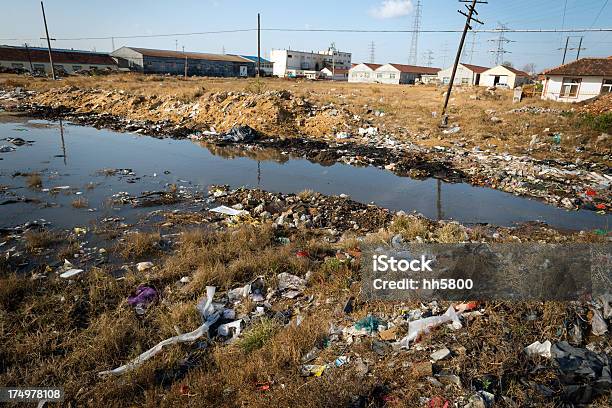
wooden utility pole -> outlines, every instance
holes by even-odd
[[[46,37],[48,46],[49,56],[50,63],[52,76],[53,80],[56,80],[55,69],[54,69],[50,39],[47,24],[44,7],[42,0],[41,2],[41,6],[44,24],[45,26]]]
[[[188,69],[188,60],[186,52],[185,54],[185,49],[183,45],[182,50],[185,57],[184,72],[184,78],[187,79]]]
[[[459,0],[460,3],[471,3],[470,7],[466,4],[468,10],[467,14],[461,10],[457,11],[466,17],[466,23],[462,35],[452,72],[442,111],[442,123],[445,127],[447,125],[448,119],[446,112],[458,66],[461,56],[467,33],[467,31],[472,29],[470,24],[473,20],[480,24],[485,24],[472,16],[475,14],[478,15],[478,12],[475,10],[476,4],[488,4],[488,1],[470,0]]]
[[[583,38],[585,38],[581,36],[579,44],[577,51],[577,55],[576,59],[577,61],[580,57],[580,55],[582,48]]]
[[[258,31],[257,40],[258,44],[257,45],[258,52],[257,57],[258,57],[257,62],[257,75],[258,79],[260,77],[261,67],[261,44],[260,39],[261,41],[260,30],[260,13],[258,13],[257,18],[257,33]]]
[[[31,73],[34,74],[34,70],[33,65],[29,48],[27,43],[24,44],[25,47],[29,62]]]
[[[570,37],[568,36],[566,40],[566,42],[564,50],[562,65],[564,65],[566,60],[567,53],[569,42]]]

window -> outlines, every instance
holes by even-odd
[[[465,77],[461,79],[461,84],[464,85],[468,85],[469,83],[469,78],[465,78]]]
[[[612,79],[604,79],[603,81],[601,93],[612,93]]]
[[[370,76],[370,74],[369,73],[365,73],[364,76],[365,78],[369,78]]]
[[[73,65],[72,67],[74,71],[80,71],[82,68],[82,66],[78,65]]]
[[[573,98],[577,97],[579,88],[581,83],[581,78],[564,78],[561,89],[560,97],[566,97]]]
[[[24,66],[24,64],[20,63],[12,63],[11,66],[13,68],[23,68]]]
[[[45,69],[44,64],[33,64],[33,68],[35,72],[39,72],[44,73],[45,71]]]
[[[390,79],[394,79],[396,78],[396,74],[394,73],[390,73],[389,76]]]
[[[382,77],[383,79],[383,74],[379,73],[376,74],[377,78],[381,79]]]

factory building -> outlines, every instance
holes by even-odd
[[[159,74],[184,75],[186,66],[188,76],[235,77],[250,77],[255,76],[255,62],[251,60],[235,55],[218,54],[187,52],[128,47],[121,47],[110,54],[117,59],[120,68],[125,68],[137,72],[148,74]]]
[[[53,64],[57,73],[61,73],[70,74],[78,71],[91,70],[117,70],[117,63],[108,54],[77,50],[57,49],[52,49]],[[31,47],[9,46],[2,45],[0,48],[0,69],[2,68],[19,71],[27,71],[42,74],[51,74],[51,67],[49,57],[49,52],[47,48]]]

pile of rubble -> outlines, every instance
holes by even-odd
[[[612,112],[612,94],[608,93],[607,94],[603,94],[593,101],[591,101],[578,108],[579,112],[595,115],[607,114]]]
[[[559,115],[565,112],[559,109],[552,108],[548,108],[537,106],[531,106],[527,105],[522,107],[513,109],[508,112],[511,113],[528,113],[536,115],[543,114],[554,114]]]

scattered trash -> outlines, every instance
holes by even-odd
[[[524,350],[525,354],[529,356],[540,356],[546,358],[552,358],[551,349],[552,345],[550,341],[546,340],[545,342],[541,343],[537,341],[528,346]]]
[[[60,277],[66,279],[70,278],[84,272],[84,270],[80,269],[70,269],[60,274]]]
[[[287,298],[292,299],[302,294],[305,289],[306,285],[306,281],[300,277],[284,272],[277,275],[278,281],[278,289],[282,294],[283,297]]]
[[[558,145],[562,144],[561,143],[561,134],[559,133],[555,133],[552,137],[553,142]]]
[[[326,365],[303,365],[301,370],[302,376],[313,376],[318,377],[322,376],[322,375],[327,367]]]
[[[134,307],[137,314],[141,315],[145,313],[148,306],[153,303],[158,299],[158,295],[157,291],[153,288],[149,286],[145,285],[139,285],[136,290],[134,294],[128,297],[127,301],[130,306]]]
[[[592,333],[596,336],[601,336],[605,334],[608,330],[607,324],[602,315],[600,311],[596,309],[592,309],[591,311],[593,315],[591,321],[592,329]]]
[[[455,134],[457,133],[462,129],[458,126],[447,129],[445,130],[441,133],[448,134]]]
[[[562,385],[565,398],[570,402],[576,404],[587,404],[599,396],[604,395],[609,395],[612,385],[612,359],[607,353],[597,353],[584,349],[573,347],[566,342],[559,342],[554,345],[552,349],[552,353],[559,366],[559,379]]]
[[[216,310],[212,304],[212,300],[217,288],[208,286],[207,289],[207,295],[205,299],[198,304],[198,309],[202,315],[204,322],[201,326],[191,332],[176,336],[165,340],[140,355],[128,363],[113,370],[103,371],[98,373],[99,376],[116,375],[121,375],[136,368],[149,359],[162,351],[163,347],[168,345],[187,342],[192,342],[209,333],[210,326],[216,322],[220,318],[220,313]]]
[[[445,359],[451,355],[451,351],[447,348],[446,347],[444,348],[436,351],[430,355],[431,358],[434,362],[437,361]]]
[[[238,210],[228,207],[224,206],[220,206],[209,210],[212,212],[231,216],[236,216],[241,215],[249,213],[248,212],[244,210]]]
[[[429,317],[414,321],[409,322],[408,331],[408,335],[401,340],[400,341],[400,346],[404,348],[408,348],[410,342],[416,340],[419,335],[428,333],[433,328],[446,323],[452,323],[453,329],[458,329],[462,327],[459,317],[456,313],[454,307],[450,306],[446,312],[442,315]]]
[[[346,356],[340,356],[335,359],[334,363],[336,367],[340,367],[349,362],[349,358]]]
[[[259,134],[254,129],[247,125],[243,125],[239,126],[235,126],[225,133],[221,135],[221,140],[226,142],[239,143],[237,142],[246,143],[250,143],[259,139]]]
[[[150,269],[153,268],[154,264],[151,262],[139,262],[141,263],[137,263],[136,267],[139,272],[142,272]]]
[[[15,147],[7,145],[4,145],[0,146],[0,153],[7,153],[15,151],[16,149]]]
[[[355,323],[354,327],[358,330],[364,330],[370,334],[378,330],[379,326],[382,322],[374,316],[368,315]]]

